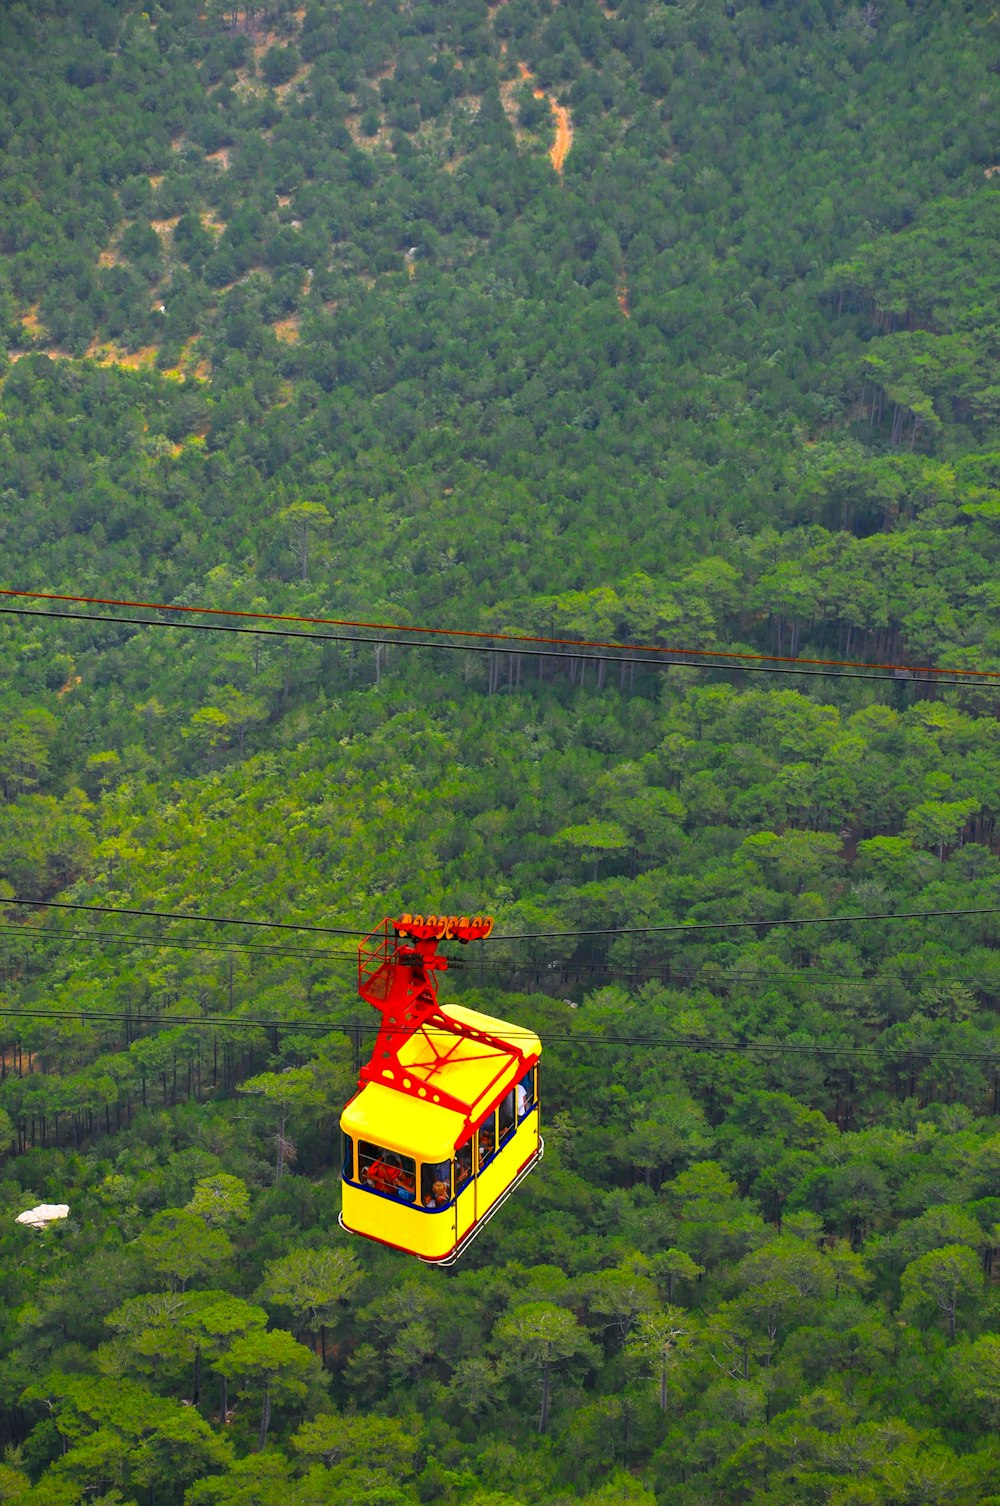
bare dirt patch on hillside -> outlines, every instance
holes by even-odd
[[[547,95],[548,101],[555,125],[555,138],[548,155],[554,170],[561,176],[566,158],[573,144],[573,130],[569,110],[564,106],[560,105],[554,95]],[[514,122],[516,107],[513,96],[519,80],[512,80],[500,85],[501,99],[509,118]],[[521,82],[530,82],[533,76],[525,63],[520,61],[518,67]],[[545,90],[535,87],[532,92],[536,99],[546,98]],[[506,100],[503,93],[506,87],[508,91]]]
[[[293,315],[284,319],[276,321],[272,327],[276,337],[281,343],[294,344],[299,340],[301,323],[299,315]]]

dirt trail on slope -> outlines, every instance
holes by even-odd
[[[550,160],[555,171],[562,176],[565,160],[573,142],[573,130],[569,110],[564,106],[560,105],[553,95],[548,95],[548,101],[555,122],[556,132],[555,140],[549,152]],[[525,81],[531,81],[532,75],[526,64],[522,61],[518,65],[521,78]],[[544,89],[536,88],[532,91],[536,99],[546,98]]]
[[[568,109],[558,104],[554,97],[550,97],[550,103],[556,124],[556,138],[550,152],[550,157],[553,167],[557,173],[562,174],[564,162],[573,142],[573,132]]]

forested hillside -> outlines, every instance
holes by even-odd
[[[1000,582],[998,16],[979,0],[314,0],[43,3],[0,6],[0,585],[10,591],[383,625],[362,629],[0,596],[0,1501],[26,1506],[718,1506],[961,1506],[1000,1501]],[[354,935],[403,910],[495,914],[499,939],[469,947],[445,990],[542,1035],[544,1161],[449,1275],[340,1232],[338,1118],[375,1025],[355,996]],[[69,1219],[37,1232],[13,1219],[37,1202],[69,1203]],[[332,928],[331,932],[206,924],[177,915]],[[407,634],[406,626],[555,641]]]

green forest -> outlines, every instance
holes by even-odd
[[[2,0],[0,21],[0,588],[0,627],[0,1506],[1000,1506],[1000,145],[1000,14],[981,0]],[[356,995],[358,939],[403,911],[495,916],[496,936],[463,949],[441,995],[539,1032],[544,1159],[452,1270],[438,1270],[340,1230],[340,1119],[378,1021]],[[111,601],[328,620],[316,625],[93,604]],[[69,1216],[38,1230],[14,1222],[36,1203],[68,1204]]]

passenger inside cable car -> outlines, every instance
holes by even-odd
[[[504,1097],[497,1109],[486,1115],[475,1135],[456,1147],[454,1159],[446,1161],[419,1160],[419,1177],[417,1171],[418,1159],[365,1140],[359,1140],[357,1147],[357,1176],[353,1174],[353,1145],[345,1133],[344,1158],[344,1179],[357,1185],[360,1189],[401,1202],[415,1204],[425,1211],[437,1212],[451,1204],[453,1196],[461,1192],[472,1179],[475,1164],[477,1177],[499,1151],[504,1149],[535,1104],[535,1071],[533,1067]],[[499,1142],[494,1127],[497,1119],[499,1123]],[[420,1198],[415,1197],[419,1180]]]

